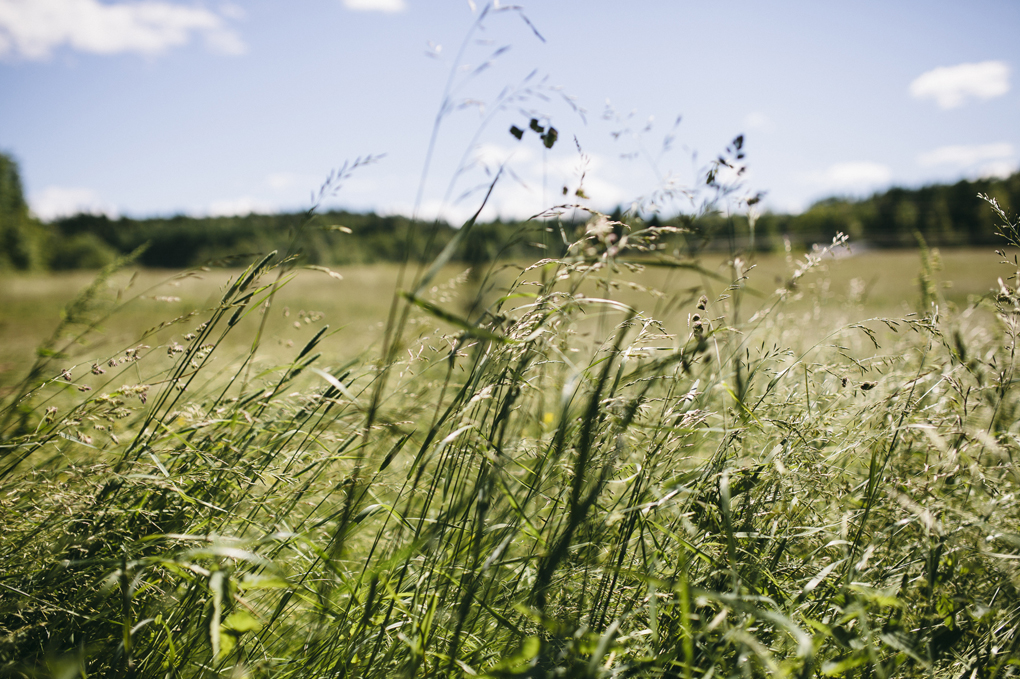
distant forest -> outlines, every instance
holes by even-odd
[[[271,250],[299,253],[306,264],[337,265],[424,258],[446,244],[456,231],[450,224],[415,224],[405,217],[335,211],[311,215],[303,213],[202,218],[183,216],[136,219],[80,214],[45,224],[31,217],[23,193],[16,161],[0,153],[0,270],[54,270],[101,267],[118,257],[144,247],[137,261],[143,266],[172,268],[239,263]],[[865,243],[877,247],[916,247],[919,232],[930,245],[999,245],[995,216],[978,194],[992,195],[1009,215],[1020,209],[1020,172],[1005,179],[986,179],[912,189],[895,188],[864,199],[831,198],[818,202],[799,215],[764,213],[756,222],[753,240],[745,217],[725,218],[717,214],[634,217],[617,210],[612,217],[634,229],[646,223],[685,227],[686,232],[678,236],[691,249],[720,249],[734,246],[764,250],[781,248],[788,239],[797,249],[830,240],[837,231],[849,234],[852,243]],[[498,221],[475,225],[458,256],[464,262],[477,263],[499,258],[530,258],[562,254],[565,239],[575,239],[582,224],[564,222],[559,228],[546,222],[534,223]]]

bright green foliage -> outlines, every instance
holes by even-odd
[[[562,257],[539,262],[471,318],[438,300],[400,305],[379,362],[330,362],[330,335],[325,328],[275,371],[214,362],[225,335],[268,302],[290,266],[271,256],[245,270],[203,318],[176,319],[180,334],[161,346],[136,345],[32,382],[2,427],[0,564],[0,668],[11,674],[169,677],[521,677],[1012,676],[1020,659],[1020,493],[1016,355],[1020,302],[1011,262],[1000,289],[982,303],[995,323],[982,322],[976,308],[947,317],[931,284],[917,316],[814,329],[784,314],[785,301],[815,272],[821,253],[791,264],[786,289],[748,309],[754,273],[735,255],[729,286],[722,295],[666,291],[692,315],[688,333],[670,337],[648,314],[613,300],[613,291],[669,227],[632,228],[597,215]],[[423,301],[435,267],[410,284],[407,299]],[[657,260],[662,266],[698,267],[683,254]],[[1016,246],[1016,227],[1002,228]]]

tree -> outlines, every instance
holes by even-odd
[[[27,204],[24,198],[17,162],[9,155],[0,152],[0,269],[34,270],[45,266],[42,243],[45,234],[41,226],[30,216]]]

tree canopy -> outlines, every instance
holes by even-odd
[[[32,217],[24,197],[16,160],[0,152],[0,269],[18,270],[96,268],[146,245],[138,261],[142,266],[175,268],[211,264],[224,264],[274,250],[299,253],[308,265],[338,265],[427,258],[450,241],[457,229],[448,224],[416,224],[406,217],[336,211],[319,214],[289,213],[217,217],[170,216],[139,219],[82,213],[44,224]],[[631,226],[669,224],[686,227],[687,233],[678,237],[698,239],[704,248],[730,247],[735,241],[742,247],[778,250],[788,241],[798,248],[829,241],[837,231],[848,234],[853,242],[879,247],[909,247],[917,244],[917,233],[934,246],[998,244],[996,217],[977,194],[990,194],[1008,214],[1020,209],[1020,172],[1004,179],[983,179],[911,189],[893,188],[864,199],[832,198],[820,201],[799,215],[766,213],[757,218],[753,236],[746,216],[724,217],[718,213],[697,216],[675,215],[630,216],[618,209],[612,217]],[[524,258],[561,254],[564,238],[545,222],[510,222],[497,220],[475,226],[457,256],[461,261],[476,263],[502,258]],[[579,224],[564,224],[568,238],[576,237]]]

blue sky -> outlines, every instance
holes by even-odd
[[[827,195],[865,195],[879,189],[1010,173],[1020,167],[1020,97],[1016,85],[1020,56],[1020,4],[1014,0],[955,2],[642,2],[522,0],[521,11],[495,5],[478,24],[485,0],[326,0],[226,2],[215,0],[0,0],[0,148],[18,158],[32,211],[47,219],[80,209],[124,215],[221,214],[304,209],[329,171],[363,156],[385,156],[356,170],[327,205],[367,210],[462,219],[478,207],[481,187],[502,162],[507,164],[485,216],[524,217],[554,205],[582,182],[588,203],[601,210],[696,184],[699,171],[738,134],[746,135],[748,192],[766,191],[765,207],[794,212]],[[559,142],[549,151],[531,131],[519,142],[508,133],[510,125],[524,127],[532,116],[558,129]],[[420,202],[418,196],[428,143],[452,71],[451,110],[442,118]],[[689,205],[679,191],[659,206],[666,213]]]

